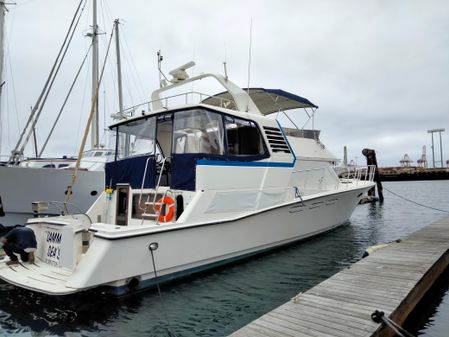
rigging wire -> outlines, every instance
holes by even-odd
[[[83,68],[89,54],[91,50],[92,45],[91,44],[78,70],[64,101],[62,105],[55,121],[39,153],[38,157],[41,157],[46,147],[48,142],[51,137],[56,126],[64,109],[69,98],[77,81],[80,74]]]
[[[423,204],[417,202],[407,198],[399,194],[392,191],[385,187],[383,187],[383,189],[396,196],[404,200],[419,206],[430,209],[446,213],[449,213],[449,211],[437,208]]]
[[[14,79],[13,74],[11,59],[8,55],[11,55],[9,47],[10,46],[9,41],[8,43],[9,39],[7,36],[6,40],[7,46],[8,53],[7,51],[8,56],[6,57],[11,80],[10,81],[10,86],[12,90],[13,102],[15,109],[15,115],[17,124],[18,132],[19,134],[21,128],[19,116],[19,111],[17,101],[17,97],[15,83]],[[9,108],[9,103],[8,105],[8,110]]]
[[[31,132],[29,131],[25,139],[25,141],[22,145],[23,138],[30,124],[32,124],[30,130],[33,130],[42,110],[41,102],[44,96],[48,96],[49,87],[50,83],[53,84],[54,79],[57,74],[57,70],[60,66],[63,60],[61,56],[67,52],[68,46],[67,42],[69,41],[69,45],[77,26],[74,27],[75,21],[78,24],[81,14],[85,7],[86,3],[82,6],[84,0],[80,0],[80,2],[70,24],[69,28],[50,72],[43,89],[33,109],[33,113],[29,117],[27,121],[26,125],[21,134],[14,150],[14,153],[10,160],[11,162],[15,159],[14,157],[18,150],[19,154],[23,152],[24,148],[29,139]],[[36,117],[33,115],[37,113]],[[78,14],[79,16],[77,20]]]
[[[68,213],[67,206],[68,202],[71,196],[73,187],[76,181],[78,171],[80,167],[80,163],[89,132],[89,131],[94,115],[96,103],[98,102],[99,93],[99,89],[103,78],[105,68],[111,45],[114,34],[114,28],[111,33],[108,45],[104,59],[103,64],[95,92],[95,94],[92,100],[91,108],[88,120],[86,126],[82,142],[79,151],[77,158],[76,164],[72,174],[72,178],[70,183],[67,187],[64,203],[64,208]]]
[[[147,96],[136,66],[134,62],[135,57],[132,57],[131,49],[128,44],[126,30],[120,30],[119,41],[120,47],[120,51],[123,52],[122,63],[122,71],[123,83],[128,84],[123,86],[123,89],[126,93],[126,97],[132,103],[129,105],[133,106],[145,100]],[[114,22],[110,5],[107,1],[101,1],[103,14],[103,20],[109,20],[109,22]],[[111,64],[110,66],[111,70],[113,91],[109,91],[114,93],[118,92],[117,77],[116,71]],[[113,107],[118,106],[117,96],[113,94]],[[112,57],[113,57],[115,63],[117,62],[115,53]],[[123,20],[120,18],[120,24],[123,24]],[[138,102],[136,102],[136,94],[137,98]]]
[[[12,98],[13,104],[15,108],[15,115],[17,122],[17,133],[20,133],[21,128],[20,125],[18,110],[17,99],[11,61],[11,56],[10,45],[9,41],[15,26],[16,11],[8,11],[11,13],[10,18],[8,25],[10,29],[5,28],[4,35],[4,47],[6,50],[4,61],[5,68],[4,71],[4,77],[6,82],[11,83],[10,86],[5,84],[5,94],[2,96],[6,99],[4,104],[2,99],[2,105],[0,113],[0,117],[5,110],[4,108],[6,105],[6,111],[10,111],[10,105],[11,107],[10,98],[11,96],[10,91],[10,87],[12,91]],[[10,152],[11,146],[11,141],[12,119],[10,118],[10,114],[9,112],[6,116],[7,123],[5,128],[5,123],[1,122],[0,129],[0,148],[5,134],[5,130],[6,128],[6,138],[7,142],[8,152]],[[0,149],[0,156],[1,154],[1,147]],[[6,80],[10,78],[10,81]]]
[[[139,76],[139,72],[135,64],[133,54],[132,56],[131,49],[127,41],[126,31],[122,30],[121,38],[121,42],[123,39],[125,48],[123,49],[126,54],[125,60],[128,65],[128,68],[130,68],[130,72],[136,77],[132,77],[134,80],[134,84],[137,90],[140,90],[140,94],[142,95],[143,100],[145,100],[146,96],[145,90],[141,77]]]
[[[250,82],[251,67],[252,49],[252,35],[253,21],[251,17],[250,27],[249,38],[249,46],[248,65],[248,75],[247,90],[249,96]]]
[[[34,124],[36,124],[37,120],[39,117],[48,97],[57,75],[58,74],[63,61],[66,55],[71,42],[84,10],[86,3],[85,3],[79,14],[78,18],[72,31],[59,64],[57,68],[54,76],[46,93],[46,94],[37,114],[36,120]],[[60,111],[54,124],[51,130],[48,138],[49,138],[53,132],[55,126],[58,120],[67,101],[68,97],[67,96]],[[39,158],[43,154],[44,148],[39,152]],[[69,96],[73,88],[74,82],[69,90]],[[48,139],[45,141],[45,147],[48,140]],[[77,78],[79,72],[76,77]],[[85,59],[83,62],[84,63]]]
[[[76,136],[76,141],[74,144],[74,148],[73,153],[76,153],[77,149],[79,149],[79,138],[81,134],[81,126],[83,118],[84,117],[82,111],[86,110],[85,109],[85,103],[88,89],[90,88],[89,83],[90,85],[90,77],[91,73],[90,68],[91,70],[91,64],[87,62],[87,68],[84,81],[84,88],[80,104],[79,109],[82,113],[79,113],[78,124]]]

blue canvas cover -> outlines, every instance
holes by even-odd
[[[280,89],[254,88],[243,88],[244,91],[248,93],[250,97],[262,114],[265,115],[281,111],[285,111],[293,109],[318,108],[318,107],[306,98],[297,95]],[[229,92],[225,91],[205,99],[202,103],[219,107],[223,99],[227,101],[232,101],[232,97]],[[232,106],[228,107],[232,109]]]
[[[155,188],[155,160],[154,156],[140,156],[138,157],[133,157],[106,163],[105,170],[106,181],[105,184],[106,186],[114,189],[118,183],[129,184],[133,189],[141,188],[145,167],[147,167],[143,187],[146,188]]]

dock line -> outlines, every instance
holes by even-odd
[[[447,210],[440,209],[430,206],[422,204],[407,198],[388,189],[384,187],[384,189],[388,191],[390,193],[402,199],[417,205],[423,207],[434,210],[442,212],[449,213],[449,211]]]
[[[156,264],[155,265],[154,251],[155,251],[159,248],[159,244],[156,242],[151,242],[148,248],[151,254],[151,258],[152,262],[154,275],[155,277],[158,294],[160,300],[161,308],[162,311],[166,321],[167,325],[166,329],[169,334],[170,337],[177,337],[177,335],[172,331],[165,306],[163,300],[158,278]]]
[[[383,311],[376,310],[371,314],[371,318],[374,322],[378,323],[382,323],[382,322],[387,326],[391,328],[395,333],[396,334],[401,337],[416,337],[410,333],[392,320],[388,317],[387,317]]]

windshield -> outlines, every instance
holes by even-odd
[[[159,158],[171,156],[171,154],[202,154],[244,156],[259,156],[264,154],[266,150],[262,136],[256,124],[252,121],[222,114],[198,108],[194,109],[178,111],[174,113],[165,113],[132,121],[117,126],[117,159],[146,155],[155,155]]]
[[[156,147],[155,144],[156,118],[152,117],[141,119],[118,126],[117,145],[117,159],[122,159],[134,156],[145,155],[154,155]]]

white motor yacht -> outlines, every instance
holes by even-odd
[[[278,121],[267,116],[272,113],[290,109],[317,109],[315,105],[305,98],[277,89],[242,89],[223,76],[215,74],[204,74],[190,78],[182,67],[172,74],[171,84],[154,91],[147,110],[138,116],[125,119],[109,127],[116,133],[116,151],[114,160],[106,164],[106,189],[85,214],[29,219],[26,225],[35,231],[38,245],[35,264],[6,265],[7,258],[0,263],[0,278],[16,286],[52,295],[70,294],[101,286],[118,294],[150,286],[218,266],[328,231],[342,224],[347,220],[366,191],[373,187],[373,171],[369,166],[353,172],[354,176],[340,179],[332,168],[336,159],[319,140],[317,130],[284,129]],[[214,96],[198,95],[199,102],[170,106],[171,97],[160,97],[166,90],[211,77],[224,87],[224,92]],[[187,91],[186,97],[198,94]]]

